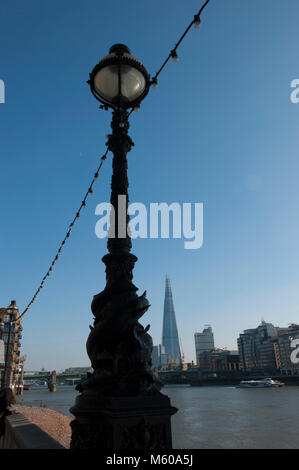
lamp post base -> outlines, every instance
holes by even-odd
[[[74,406],[70,410],[76,419],[71,422],[72,432],[71,449],[113,449],[118,450],[133,449],[154,450],[172,448],[171,426],[170,421],[172,415],[177,412],[176,408],[171,406],[169,398],[165,395],[161,394],[153,396],[119,397],[100,397],[96,391],[89,391],[78,396]]]

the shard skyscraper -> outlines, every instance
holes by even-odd
[[[163,325],[162,340],[162,344],[165,348],[165,352],[171,357],[171,361],[175,363],[181,363],[181,356],[177,326],[172,293],[169,276],[166,276],[165,296],[164,305]]]

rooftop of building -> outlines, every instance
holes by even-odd
[[[9,306],[0,308],[0,317],[2,317],[2,318],[6,315],[11,314],[9,315],[14,315],[17,317],[21,316],[20,315],[18,307],[15,300],[12,300]]]

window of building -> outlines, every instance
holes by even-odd
[[[3,338],[2,338],[5,344],[6,344],[8,343],[8,339],[9,335],[3,335]],[[14,337],[12,336],[10,336],[10,340],[9,342],[11,345],[14,341]]]
[[[9,332],[9,324],[7,321],[4,325],[4,330],[2,331],[6,332]]]

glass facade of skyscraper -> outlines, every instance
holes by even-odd
[[[171,362],[176,363],[181,363],[181,353],[179,343],[178,331],[177,326],[175,314],[174,305],[169,276],[166,277],[165,295],[164,306],[163,325],[162,340],[162,344],[165,348],[165,352],[169,355]]]

